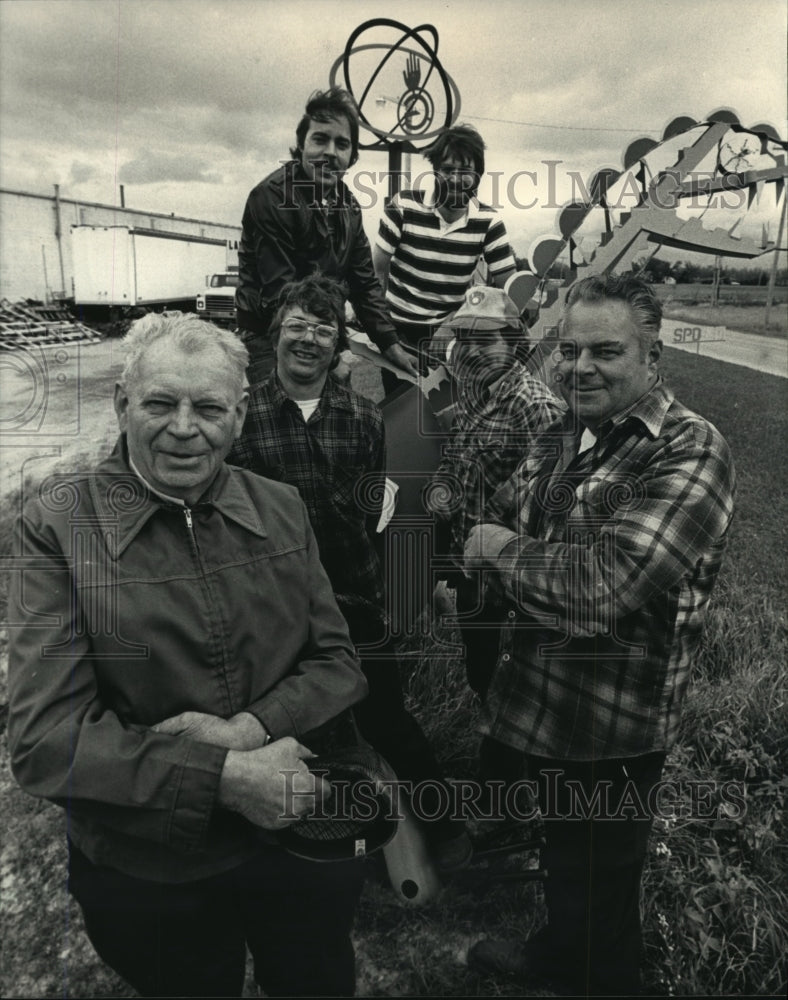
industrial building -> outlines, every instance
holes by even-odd
[[[30,299],[51,302],[73,297],[73,263],[71,237],[71,226],[121,226],[226,241],[234,253],[240,236],[240,227],[184,217],[143,211],[122,206],[81,201],[61,196],[56,184],[52,194],[46,195],[0,188],[0,298],[9,300]],[[202,276],[195,275],[195,294]]]

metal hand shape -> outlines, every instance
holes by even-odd
[[[410,91],[418,88],[421,76],[420,64],[420,60],[418,56],[414,54],[410,54],[407,60],[406,69],[403,73],[403,78],[406,86]]]

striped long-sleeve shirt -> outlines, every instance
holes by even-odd
[[[720,567],[733,510],[735,477],[728,445],[715,427],[680,404],[660,381],[642,399],[601,429],[594,447],[578,453],[579,434],[570,414],[556,422],[535,444],[523,466],[500,488],[492,503],[496,520],[512,530],[511,541],[501,549],[493,575],[512,604],[485,710],[484,732],[536,756],[581,760],[637,755],[670,748],[676,739],[692,655],[700,638],[703,615]]]
[[[504,225],[493,209],[474,200],[469,203],[466,215],[452,223],[447,223],[432,204],[428,204],[422,191],[402,191],[393,198],[380,221],[377,246],[392,256],[386,298],[394,322],[434,325],[440,323],[459,308],[480,258],[486,262],[492,277],[515,268],[515,262]]]

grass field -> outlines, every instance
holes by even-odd
[[[667,317],[692,322],[726,327],[731,330],[770,336],[786,337],[788,333],[788,286],[776,286],[767,328],[765,313],[767,286],[720,286],[718,305],[711,306],[712,289],[708,284],[690,283],[671,285],[653,285]]]
[[[692,304],[706,304],[712,302],[712,284],[696,282],[694,283],[660,284],[651,285],[663,303],[668,302]],[[721,305],[765,305],[767,296],[767,285],[732,285],[720,284],[718,300]],[[788,300],[788,286],[776,285],[774,291],[773,303],[785,305]]]
[[[694,355],[673,352],[662,367],[680,399],[712,420],[727,437],[736,461],[739,482],[738,509],[727,559],[713,600],[686,707],[680,742],[668,759],[666,778],[682,782],[737,781],[746,801],[745,815],[706,822],[666,821],[655,827],[644,885],[645,993],[676,996],[777,994],[786,979],[785,956],[788,951],[788,849],[785,836],[788,760],[788,695],[785,605],[788,477],[781,461],[788,424],[788,381]],[[364,892],[355,931],[360,996],[520,996],[523,991],[513,982],[477,977],[463,964],[466,947],[481,935],[514,936],[527,933],[544,918],[538,883],[448,884],[439,900],[418,911],[402,908],[391,891],[371,878]],[[95,958],[82,933],[80,913],[65,894],[63,816],[56,807],[29,799],[13,785],[3,744],[0,775],[6,844],[1,868],[4,949],[3,996],[129,996],[128,989]],[[474,774],[476,708],[465,684],[462,662],[450,645],[456,638],[436,619],[422,642],[404,649],[403,670],[410,705],[430,735],[450,774],[460,777]],[[359,364],[353,384],[379,396],[378,376]]]

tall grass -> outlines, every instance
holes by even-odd
[[[680,741],[668,758],[663,777],[681,791],[675,816],[655,821],[643,884],[644,992],[659,995],[778,995],[786,979],[785,957],[788,952],[788,847],[784,833],[788,790],[788,694],[785,629],[774,606],[764,606],[761,596],[749,601],[746,583],[732,566],[724,576],[709,615],[685,709]],[[403,660],[409,707],[423,721],[450,774],[467,776],[474,771],[476,709],[465,684],[461,658],[431,655],[428,642],[420,658]],[[428,913],[429,924],[420,931],[424,950],[429,939],[471,942],[481,936],[524,937],[545,918],[539,890],[532,886],[501,886],[483,897],[450,888],[441,906]],[[443,953],[443,957],[426,958],[422,973],[431,982],[431,995],[461,995],[460,983],[477,990],[464,995],[496,995],[514,988],[504,980],[478,980]],[[395,953],[409,924],[401,915],[393,924],[369,913],[365,901],[365,948],[373,948],[370,936],[382,935],[378,947],[388,952],[388,968],[396,967]],[[708,819],[681,818],[697,795],[709,796]],[[726,806],[727,799],[743,796],[744,810]],[[400,985],[410,989],[413,978],[405,973]]]
[[[685,708],[680,741],[667,763],[666,777],[685,788],[699,788],[703,782],[714,782],[715,817],[704,820],[667,820],[656,823],[644,892],[647,984],[673,995],[743,995],[779,993],[786,981],[785,957],[788,952],[788,848],[785,837],[785,811],[788,804],[788,693],[785,622],[773,601],[749,590],[746,579],[733,563],[724,576],[710,611]],[[719,791],[727,782],[741,800],[731,809]]]

